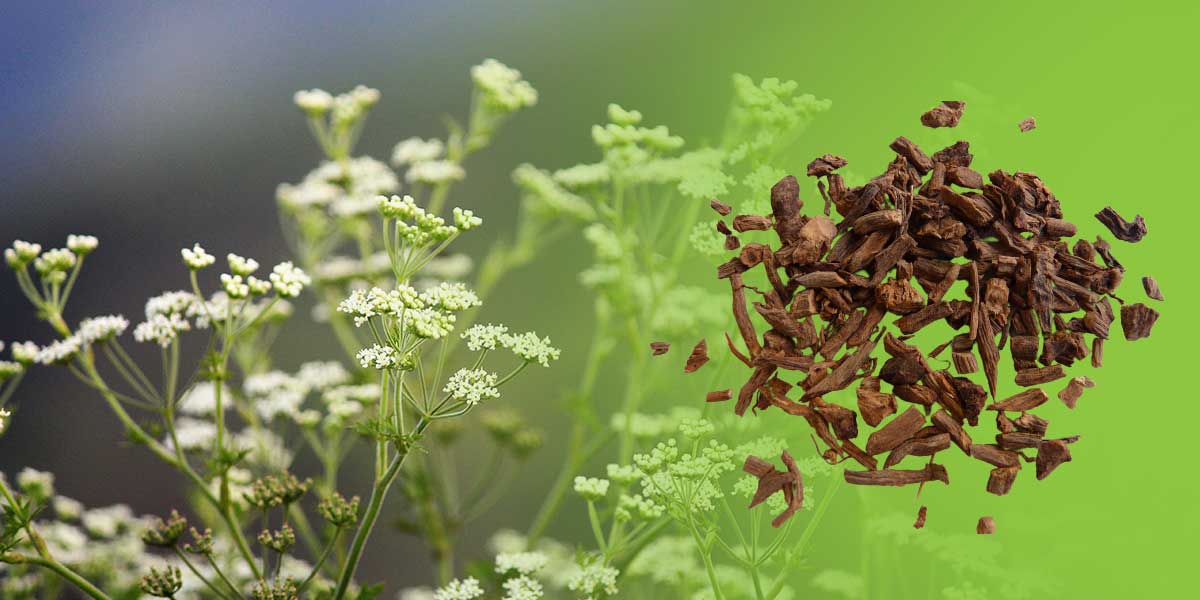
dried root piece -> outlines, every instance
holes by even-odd
[[[784,524],[793,514],[802,508],[804,491],[801,474],[795,461],[785,449],[780,456],[787,470],[778,470],[767,461],[752,455],[747,457],[743,467],[744,471],[758,478],[759,482],[756,492],[748,508],[753,508],[774,494],[780,492],[784,494],[787,505],[786,509],[772,521],[772,525],[777,528]]]
[[[1082,396],[1084,389],[1094,387],[1094,382],[1089,378],[1085,376],[1078,376],[1071,379],[1066,387],[1058,393],[1058,396],[1068,408],[1074,409],[1079,398]]]
[[[1019,129],[1022,133],[1031,131],[1036,128],[1036,119],[1032,117],[1028,117],[1019,122]]]
[[[989,535],[995,533],[995,522],[993,517],[989,516],[984,516],[979,519],[976,530],[979,535]]]
[[[652,356],[659,356],[667,353],[670,347],[670,344],[666,342],[651,342],[650,347],[652,351]]]
[[[965,107],[965,102],[961,101],[943,100],[941,104],[921,115],[920,121],[924,126],[932,128],[951,127],[955,127],[961,118]]]
[[[1110,206],[1103,209],[1095,215],[1098,220],[1107,227],[1112,234],[1119,239],[1128,242],[1138,242],[1147,234],[1146,223],[1141,215],[1136,215],[1133,222],[1128,222]]]
[[[922,529],[925,525],[927,514],[927,506],[921,506],[918,511],[917,517],[914,523],[913,527],[916,529]]]
[[[694,372],[706,364],[709,360],[707,352],[707,341],[702,339],[694,347],[686,361],[684,372],[689,373]]]

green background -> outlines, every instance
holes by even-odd
[[[787,159],[794,172],[823,152],[841,154],[860,177],[878,173],[891,155],[886,143],[905,134],[930,151],[959,135],[972,141],[977,168],[1039,173],[1085,236],[1103,231],[1090,215],[1109,203],[1124,215],[1143,214],[1151,232],[1141,244],[1114,243],[1128,273],[1123,296],[1142,301],[1137,277],[1154,274],[1167,298],[1152,338],[1131,344],[1115,339],[1076,411],[1046,405],[1053,435],[1081,434],[1072,462],[1041,483],[1024,474],[1011,495],[1000,499],[984,493],[985,470],[950,466],[954,486],[928,488],[919,502],[930,506],[929,532],[968,533],[981,513],[995,515],[1005,563],[1056,585],[1053,597],[1186,596],[1195,555],[1200,488],[1191,464],[1198,401],[1192,388],[1195,333],[1192,187],[1197,134],[1195,61],[1200,10],[1193,3],[901,2],[781,3],[615,2],[562,5],[543,1],[476,4],[239,7],[25,6],[5,20],[5,130],[0,244],[15,238],[54,240],[87,224],[106,244],[77,300],[89,310],[137,313],[141,297],[177,285],[175,249],[195,239],[273,260],[285,252],[272,218],[274,183],[297,180],[318,157],[287,100],[299,87],[347,88],[362,81],[385,93],[360,149],[380,157],[401,137],[439,133],[438,113],[465,111],[468,66],[491,55],[521,69],[542,93],[539,106],[515,120],[487,156],[467,167],[471,177],[455,195],[502,229],[516,197],[506,175],[520,161],[552,169],[594,159],[587,131],[613,100],[697,142],[719,136],[733,72],[798,80],[801,89],[833,101],[834,109],[818,118]],[[59,472],[61,490],[91,503],[125,501],[148,513],[171,506],[171,480],[133,449],[112,449],[116,427],[99,407],[78,404],[80,391],[43,373],[25,388],[24,422],[0,442],[0,467],[10,472],[26,464]],[[560,369],[523,381],[527,407],[554,433],[563,423],[554,392],[573,381],[589,333],[587,296],[574,279],[590,255],[574,240],[498,289],[488,316],[549,333],[565,351]],[[911,490],[870,490],[866,500],[846,491],[813,542],[814,566],[855,571],[863,513],[916,512]],[[424,559],[410,542],[379,539],[368,574],[406,584],[423,582]],[[885,598],[907,569],[940,569],[927,556],[893,548],[873,549],[889,570],[872,575],[872,597]],[[11,280],[0,282],[0,339],[45,338],[30,327]],[[534,502],[524,490],[509,497],[463,545],[479,544],[494,527],[527,524]],[[962,126],[951,132],[923,130],[916,117],[942,98],[969,101]],[[555,468],[553,434],[547,451],[521,476],[516,490],[543,488]],[[289,333],[295,363],[319,355],[325,340],[303,329]],[[1018,135],[1016,122],[1036,116],[1039,129]],[[695,280],[719,288],[701,263]]]

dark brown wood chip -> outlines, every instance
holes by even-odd
[[[1063,463],[1068,462],[1072,459],[1067,440],[1043,440],[1037,446],[1036,471],[1036,478],[1041,481]]]
[[[812,177],[823,177],[832,173],[836,170],[847,165],[849,163],[842,157],[830,154],[826,154],[811,161],[807,166],[807,176]]]
[[[1030,410],[1045,403],[1048,399],[1048,395],[1040,388],[1030,388],[1001,401],[993,404],[987,407],[988,410],[998,411],[1021,412]]]
[[[1095,215],[1098,220],[1107,227],[1112,234],[1119,239],[1128,242],[1138,242],[1146,235],[1147,231],[1145,221],[1141,215],[1136,215],[1133,222],[1128,222],[1122,217],[1110,206],[1103,209]]]
[[[771,222],[769,218],[757,215],[736,215],[733,220],[733,229],[739,232],[743,232],[755,230],[767,230],[771,228]]]
[[[1061,364],[1054,364],[1043,367],[1023,369],[1017,372],[1015,378],[1016,384],[1025,387],[1043,384],[1052,381],[1059,379],[1065,376],[1065,370]]]
[[[921,115],[920,120],[923,125],[931,128],[954,127],[957,125],[963,113],[966,103],[962,101],[944,100],[941,104],[926,112]]]
[[[916,520],[913,526],[916,529],[922,529],[925,525],[927,514],[927,506],[921,506],[919,508]]]
[[[1160,315],[1157,311],[1141,303],[1123,305],[1120,310],[1121,323],[1125,338],[1130,341],[1149,337],[1153,326]]]
[[[714,198],[710,200],[710,207],[715,211],[722,216],[726,216],[730,214],[732,210],[731,206]]]
[[[684,372],[689,373],[694,372],[706,364],[709,360],[707,352],[707,341],[702,338],[694,347],[686,361]]]
[[[652,356],[659,356],[667,353],[669,349],[670,344],[666,342],[651,342],[650,347],[652,351]]]
[[[1157,282],[1153,276],[1144,276],[1142,279],[1144,289],[1147,296],[1153,299],[1161,301],[1165,299],[1164,298]]]
[[[949,485],[948,474],[944,466],[931,463],[922,469],[914,470],[903,470],[893,469],[869,471],[858,471],[844,470],[844,478],[847,483],[858,485],[885,486],[901,486],[936,481],[940,481]]]
[[[910,407],[906,411],[895,417],[881,428],[871,434],[868,439],[865,450],[869,455],[875,455],[892,450],[906,440],[912,437],[925,423],[925,417],[916,407]]]
[[[1008,467],[998,467],[991,470],[986,489],[990,493],[1001,496],[1007,494],[1011,489],[1020,470],[1020,466],[1012,466]]]
[[[705,400],[708,403],[724,401],[732,399],[732,394],[731,390],[727,389],[725,390],[713,391],[707,392]]]

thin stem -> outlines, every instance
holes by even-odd
[[[177,546],[173,549],[177,555],[193,574],[204,583],[204,584],[221,598],[226,600],[229,596],[203,576],[187,557],[183,551]]]
[[[110,600],[110,597],[83,577],[63,564],[52,558],[21,556],[19,561],[40,566],[49,570],[70,583],[95,600]]]
[[[352,541],[350,552],[344,563],[336,590],[331,600],[340,600],[345,597],[355,573],[366,543],[378,519],[383,502],[391,486],[410,452],[410,446],[401,446],[380,480],[376,482],[366,513]],[[413,432],[413,443],[422,434],[429,424],[427,419],[422,418],[416,425]]]
[[[320,572],[332,551],[336,545],[341,532],[340,527],[333,534],[321,552],[309,576],[298,586],[297,591],[298,595],[313,581]]]

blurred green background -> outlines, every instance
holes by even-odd
[[[790,79],[835,106],[813,124],[786,161],[798,173],[812,157],[829,151],[849,158],[851,172],[867,177],[883,169],[893,137],[906,134],[930,151],[961,136],[972,141],[977,170],[1029,170],[1042,176],[1087,237],[1103,231],[1090,215],[1105,205],[1145,216],[1151,235],[1143,242],[1114,249],[1129,271],[1125,295],[1142,300],[1137,278],[1152,273],[1168,297],[1152,339],[1108,344],[1103,368],[1075,411],[1047,404],[1053,435],[1082,434],[1071,462],[1042,483],[1023,477],[1003,499],[984,493],[985,469],[952,464],[953,487],[928,488],[919,502],[930,506],[929,531],[968,533],[981,513],[995,515],[1005,563],[1055,585],[1054,597],[1185,596],[1193,564],[1200,491],[1190,463],[1199,409],[1190,385],[1195,334],[1192,199],[1179,178],[1194,172],[1199,8],[1193,3],[903,2],[781,3],[621,2],[568,3],[514,1],[475,3],[8,3],[1,25],[0,245],[18,238],[53,244],[74,232],[100,235],[103,246],[81,281],[70,319],[103,312],[137,314],[146,295],[182,286],[177,248],[192,241],[273,261],[286,255],[274,216],[274,185],[299,179],[319,157],[290,101],[292,91],[313,86],[339,91],[364,82],[384,93],[358,151],[383,158],[399,138],[441,134],[440,114],[466,112],[469,66],[492,56],[520,69],[541,93],[538,106],[514,119],[456,192],[457,203],[476,207],[499,232],[512,221],[516,195],[507,173],[521,161],[555,169],[595,158],[587,130],[614,100],[696,142],[719,136],[733,72]],[[140,450],[118,446],[118,425],[76,382],[45,371],[34,374],[20,392],[21,419],[0,442],[0,469],[11,473],[26,465],[57,472],[59,490],[91,504],[126,501],[142,512],[161,512],[179,502],[175,478]],[[532,461],[513,492],[462,545],[467,553],[497,527],[526,525],[553,470],[562,417],[557,392],[574,380],[589,331],[589,299],[574,276],[590,257],[583,243],[574,239],[501,285],[484,316],[544,332],[565,350],[559,367],[524,379],[510,397],[549,428],[548,450]],[[911,490],[868,490],[867,498],[846,490],[812,543],[814,566],[856,570],[862,514],[916,511]],[[415,543],[395,535],[376,535],[365,574],[396,586],[426,582],[426,558]],[[8,276],[0,279],[0,340],[46,339]],[[894,572],[872,575],[872,597],[887,598],[909,569],[939,569],[925,554],[875,548]],[[286,337],[285,366],[328,354],[323,330],[296,319]],[[945,97],[969,101],[962,126],[950,133],[921,129],[916,117]],[[718,288],[707,260],[698,259],[695,281]],[[1015,123],[1036,116],[1039,129],[1020,136]],[[463,247],[476,254],[487,246],[486,233]],[[659,397],[660,408],[682,399]]]

